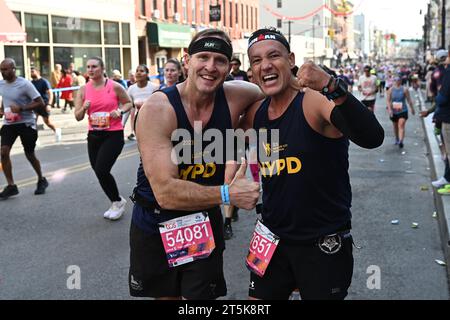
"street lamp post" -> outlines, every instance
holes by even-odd
[[[291,24],[294,22],[290,20],[283,22],[288,24],[288,41],[291,46]]]

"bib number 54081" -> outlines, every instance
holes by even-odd
[[[177,244],[182,244],[188,242],[192,242],[195,238],[195,240],[199,240],[205,237],[210,237],[206,224],[201,225],[195,225],[192,229],[188,227],[183,229],[179,229],[174,231],[172,231],[165,233],[166,240],[169,247],[173,247]]]

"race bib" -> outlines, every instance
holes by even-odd
[[[263,277],[273,255],[277,247],[279,242],[279,238],[274,234],[265,226],[258,219],[252,238],[250,242],[249,252],[246,259],[246,265],[249,270],[254,273],[260,277]]]
[[[90,115],[89,120],[91,126],[93,130],[105,130],[110,128],[110,113],[108,112],[95,112]]]
[[[20,114],[18,113],[14,113],[12,112],[10,107],[6,107],[4,111],[5,118],[7,122],[11,123],[20,121],[22,118]]]
[[[160,232],[169,266],[174,267],[188,263],[200,259],[205,259],[211,254],[215,247],[215,243],[210,221],[207,213],[200,212],[167,221],[159,225]]]
[[[395,111],[399,111],[403,109],[403,103],[401,102],[393,102],[393,108]]]

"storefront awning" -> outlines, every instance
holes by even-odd
[[[149,45],[162,47],[169,48],[187,48],[191,40],[191,30],[189,26],[176,24],[156,23],[147,23],[147,33]]]
[[[0,42],[24,42],[26,39],[26,34],[17,20],[15,16],[7,6],[3,0],[0,0]]]

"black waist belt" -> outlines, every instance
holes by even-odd
[[[133,194],[129,197],[133,203],[137,204],[142,207],[147,209],[152,210],[156,209],[160,210],[161,208],[157,203],[156,201],[150,201],[146,199],[146,198],[142,196],[134,189],[133,192]]]
[[[343,239],[345,239],[351,236],[351,230],[347,229],[345,230],[339,231],[316,238],[309,240],[297,240],[283,239],[283,242],[289,245],[310,246],[316,246],[322,239],[331,237],[335,236],[339,236]]]

